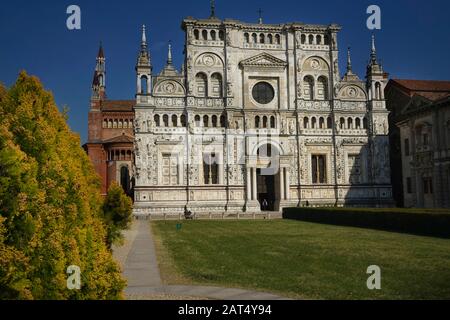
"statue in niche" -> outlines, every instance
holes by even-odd
[[[227,82],[227,94],[229,97],[233,96],[233,84],[231,82]]]
[[[140,122],[138,117],[136,117],[134,122],[135,130],[138,134],[140,131],[141,126],[140,128]]]
[[[302,96],[302,85],[301,81],[298,81],[297,88],[297,95],[300,99]]]
[[[286,133],[286,128],[287,130],[286,125],[287,127],[286,120],[285,118],[282,118],[281,123],[281,132],[282,134]]]
[[[232,41],[231,37],[230,32],[227,32],[226,35],[226,44],[227,46],[231,46],[232,45]]]

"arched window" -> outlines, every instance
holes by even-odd
[[[226,128],[227,127],[227,123],[226,118],[223,114],[220,118],[220,123],[222,128]]]
[[[273,44],[273,36],[274,35],[270,34],[268,36],[268,42],[269,44]]]
[[[213,128],[217,128],[218,126],[218,119],[216,115],[213,115],[212,118],[212,126]]]
[[[248,33],[246,33],[244,34],[245,42],[248,44],[250,41],[250,37]]]
[[[341,117],[340,120],[340,127],[341,129],[345,129],[345,118]]]
[[[119,124],[118,128],[122,129],[124,127],[123,124],[123,120],[121,119],[119,120]]]
[[[208,128],[209,126],[209,118],[206,114],[203,118],[203,127]]]
[[[186,127],[186,123],[187,125],[186,121],[186,117],[185,115],[181,115],[181,125],[182,127]]]
[[[143,75],[145,76],[141,76],[140,80],[141,90],[141,94],[148,94],[148,80],[147,76]]]
[[[120,171],[120,182],[123,189],[126,194],[129,194],[130,192],[130,175],[129,170],[127,166],[123,166]]]
[[[310,76],[306,76],[304,79],[304,95],[306,100],[313,100],[314,98],[314,79]]]
[[[325,35],[324,38],[324,44],[326,45],[330,45],[330,39],[329,35]]]
[[[199,40],[200,35],[199,30],[195,29],[194,32],[194,34],[195,40]]]
[[[308,117],[304,117],[303,122],[303,127],[306,129],[310,128],[309,127],[309,119]]]
[[[129,128],[129,122],[127,118],[124,122],[124,128],[127,129]]]
[[[313,35],[309,35],[308,39],[309,37],[309,44],[313,44],[314,42],[314,36]]]
[[[195,121],[197,127],[198,125],[198,128],[201,124],[201,117],[198,115],[195,116]]]
[[[301,44],[305,44],[306,42],[306,36],[307,35],[303,34],[301,36]]]
[[[118,127],[118,120],[116,120],[118,119],[114,120],[114,127],[112,128],[117,129]]]
[[[261,117],[257,116],[255,118],[255,128],[260,128],[260,118]]]
[[[221,74],[218,73],[214,73],[211,77],[211,79],[212,93],[214,97],[222,97],[223,93],[223,85],[222,78]]]
[[[274,129],[276,128],[276,120],[274,116],[272,116],[270,120],[271,128]]]
[[[318,79],[318,83],[317,84],[318,88],[317,96],[318,100],[328,100],[328,82],[326,77],[322,76],[321,75]]]
[[[278,150],[277,148],[272,146],[272,144],[267,144],[260,147],[257,152],[258,157],[268,157],[277,156],[278,154]]]
[[[252,35],[252,43],[257,43],[257,35],[258,34],[254,33]]]
[[[268,120],[267,116],[264,116],[263,119],[263,128],[268,128]]]
[[[364,129],[368,129],[369,127],[368,120],[365,116],[363,119],[363,127]]]
[[[355,125],[356,125],[356,129],[361,129],[361,119],[360,118],[356,118]]]
[[[208,31],[207,30],[203,30],[202,32],[202,36],[203,40],[208,40]]]
[[[316,44],[320,44],[318,45],[322,44],[322,36],[321,35],[317,35],[316,38]]]
[[[108,126],[108,121],[105,119],[103,122],[103,128],[107,128]]]
[[[261,41],[258,41],[262,44],[266,43],[265,42],[265,35],[264,34],[260,34],[259,39]]]
[[[169,127],[169,117],[168,115],[164,115],[163,117],[163,121],[164,127]]]
[[[196,76],[197,95],[200,97],[206,97],[207,95],[207,76],[203,73],[198,73]]]
[[[219,37],[220,41],[224,41],[224,32],[223,31],[219,31]]]
[[[329,117],[327,119],[327,127],[328,129],[332,129],[332,119],[333,118]]]
[[[316,129],[317,127],[317,120],[314,116],[312,119],[312,129]]]
[[[108,127],[109,129],[113,128],[113,121],[111,118],[108,123]]]
[[[275,37],[275,41],[277,45],[280,45],[281,43],[281,39],[279,34],[276,34]]]
[[[353,119],[352,118],[348,118],[348,127],[347,125],[348,129],[353,129]]]
[[[172,127],[178,127],[178,117],[176,115],[172,115]]]
[[[211,38],[214,42],[216,39],[216,31],[214,30],[212,30],[210,34],[211,36]]]
[[[382,94],[381,85],[378,81],[375,85],[375,90],[376,92],[375,99],[380,100],[382,99]]]
[[[160,127],[161,123],[160,122],[160,117],[159,115],[155,115],[154,118],[155,125],[158,127]]]
[[[321,129],[325,129],[325,121],[323,117],[320,117],[319,122],[319,128]]]

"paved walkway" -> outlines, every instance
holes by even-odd
[[[114,247],[114,256],[122,267],[124,276],[128,280],[128,285],[125,291],[126,299],[135,300],[192,300],[201,299],[224,300],[286,300],[286,298],[267,293],[249,291],[240,289],[200,286],[170,286],[164,285],[161,279],[155,251],[155,247],[150,227],[149,222],[144,220],[135,220],[130,230],[125,231],[125,241],[123,246],[119,247]]]

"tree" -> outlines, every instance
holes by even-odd
[[[107,230],[102,212],[102,199],[100,193],[100,182],[86,154],[80,146],[80,138],[69,129],[63,116],[55,105],[52,95],[44,89],[38,79],[22,72],[15,84],[8,91],[0,85],[0,299],[120,299],[125,283],[108,247]],[[72,291],[67,289],[67,268],[72,265],[80,266],[82,274],[82,289]]]
[[[108,244],[110,248],[114,244],[120,243],[122,239],[121,231],[128,228],[132,219],[132,201],[125,193],[122,187],[116,183],[112,183],[110,187],[106,198],[103,205],[103,211],[108,229]]]

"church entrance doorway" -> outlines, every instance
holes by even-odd
[[[276,175],[266,175],[262,174],[262,169],[257,169],[257,180],[258,200],[262,211],[275,211],[276,199],[276,192],[275,188],[276,180]]]

